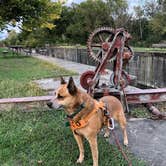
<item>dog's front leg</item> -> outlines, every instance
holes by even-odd
[[[89,142],[92,154],[93,162],[93,166],[98,166],[98,149],[97,140],[97,136],[93,136],[88,138],[87,137],[88,142]]]
[[[84,159],[84,152],[83,139],[82,141],[83,137],[77,134],[76,134],[73,132],[74,137],[78,145],[79,151],[80,155],[79,153],[79,158],[77,159],[77,163],[82,163]]]

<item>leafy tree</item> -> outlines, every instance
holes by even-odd
[[[160,0],[158,3],[159,9],[158,11],[150,21],[151,27],[156,36],[158,36],[158,40],[162,40],[166,39],[166,0]]]
[[[138,6],[134,7],[134,8],[136,15],[136,20],[137,18],[139,22],[139,26],[140,38],[141,40],[143,37],[143,32],[142,23],[142,19],[144,16],[144,10],[139,6]]]
[[[126,26],[127,23],[131,16],[127,13],[128,5],[126,0],[107,0],[106,3],[107,1],[108,9],[110,10],[109,12],[111,15],[114,21],[114,26],[117,28]]]
[[[45,28],[45,27],[50,29],[54,28],[54,25],[51,21],[58,18],[61,11],[61,3],[57,2],[54,2],[50,0],[5,0],[1,0],[0,3],[0,27],[2,28],[3,25],[7,23],[10,23],[15,26],[16,22],[22,22],[22,27],[20,27],[24,30],[31,31],[40,26]]]
[[[73,39],[73,42],[81,43],[85,43],[88,37],[89,33],[91,33],[94,29],[98,27],[105,26],[114,27],[119,26],[120,22],[119,20],[119,24],[117,20],[121,17],[118,17],[123,14],[127,6],[127,2],[126,4],[124,0],[107,1],[99,0],[93,1],[95,0],[88,0],[78,5],[77,4],[73,4],[72,9],[74,12],[73,19],[72,17],[71,24],[67,27],[66,32],[66,36],[69,38]],[[113,3],[110,2],[115,2]]]
[[[55,1],[51,0],[28,0],[30,1],[22,0],[0,0],[0,27],[4,27],[6,23],[10,23],[14,25],[19,21],[23,23],[21,27],[23,29],[21,33],[15,37],[15,42],[16,44],[20,43],[29,46],[41,46],[47,43],[51,44],[72,43],[76,43],[85,44],[90,33],[96,28],[103,26],[107,26],[115,28],[124,27],[133,35],[132,44],[139,46],[150,46],[152,43],[157,42],[166,38],[166,0],[155,0],[147,1],[143,7],[137,6],[135,8],[135,17],[131,17],[127,10],[128,5],[126,0],[87,0],[79,4],[73,4],[70,6],[65,6],[60,3],[60,0]],[[13,41],[9,43],[14,43],[14,41],[7,39],[8,42]]]
[[[46,35],[49,43],[63,43],[68,42],[69,38],[68,40],[66,34],[67,29],[70,24],[73,24],[74,11],[72,7],[63,6],[62,9],[62,11],[59,19],[54,21],[54,25],[55,25],[57,26],[53,29],[52,30],[46,29],[45,30]]]
[[[72,21],[73,23],[68,26],[67,29],[67,37],[73,39],[73,42],[85,43],[90,32],[91,32],[97,27],[104,26],[108,26],[113,24],[113,20],[111,15],[109,15],[108,11],[108,7],[105,2],[101,1],[103,0],[98,0],[94,1],[92,0],[88,0],[78,5],[75,4],[71,7],[73,7],[74,15]]]
[[[166,0],[158,0],[158,3],[161,11],[166,12]]]
[[[10,45],[16,45],[18,41],[17,37],[18,39],[18,35],[15,30],[13,30],[9,32],[8,37],[5,41],[5,44]]]
[[[153,1],[147,1],[144,6],[145,7],[143,7],[145,12],[145,16],[149,18],[150,19],[154,17],[154,15],[158,13],[159,7],[158,3],[156,3],[156,0],[151,0]]]

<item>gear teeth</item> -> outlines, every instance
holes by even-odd
[[[92,43],[93,39],[95,36],[96,35],[100,33],[104,32],[112,34],[115,34],[115,30],[109,27],[100,27],[102,28],[98,28],[93,31],[89,36],[87,42],[87,51],[90,58],[96,62],[100,62],[102,60],[97,57],[96,58],[96,54],[93,52],[92,47]]]

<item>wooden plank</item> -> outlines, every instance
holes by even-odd
[[[6,98],[0,99],[0,104],[4,104],[17,103],[24,103],[35,102],[44,101],[48,101],[52,99],[54,97],[52,96],[36,96],[34,97],[29,97],[15,98]]]

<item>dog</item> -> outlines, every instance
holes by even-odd
[[[50,101],[46,104],[51,108],[58,108],[61,106],[63,106],[66,113],[69,119],[71,128],[75,139],[78,145],[79,151],[79,156],[77,160],[77,163],[82,163],[84,159],[84,153],[83,138],[86,138],[90,145],[92,156],[93,162],[93,166],[98,166],[98,151],[97,136],[100,131],[105,124],[107,128],[107,130],[105,136],[108,136],[109,132],[108,125],[109,120],[105,115],[103,110],[107,107],[107,114],[109,113],[110,116],[118,122],[122,130],[123,134],[123,141],[124,145],[128,145],[128,141],[126,129],[126,120],[121,102],[115,97],[113,96],[107,96],[103,97],[98,101],[94,99],[87,93],[77,88],[72,77],[70,77],[68,83],[61,77],[61,84],[55,93],[55,97]]]

